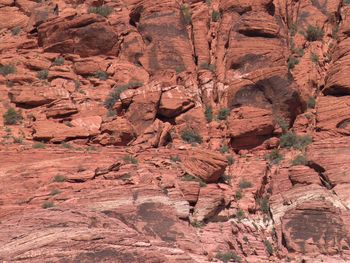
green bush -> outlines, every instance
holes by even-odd
[[[240,263],[242,262],[240,257],[235,254],[235,253],[231,251],[226,251],[228,252],[218,252],[215,257],[223,262],[227,263],[228,262],[232,262],[232,261]]]
[[[219,150],[221,154],[222,153],[223,154],[229,151],[229,147],[226,145],[222,145],[224,146],[221,146]]]
[[[13,136],[12,139],[13,137],[13,142],[16,144],[22,144],[23,142],[23,138],[21,137],[17,137]]]
[[[193,143],[197,143],[201,144],[203,141],[201,136],[195,131],[191,129],[186,129],[181,132],[181,136],[182,140],[186,142],[191,144]]]
[[[269,201],[268,198],[264,197],[260,199],[259,198],[258,202],[260,206],[260,208],[263,213],[268,214],[270,209]]]
[[[283,134],[280,138],[280,145],[282,148],[286,148],[303,149],[308,145],[312,143],[312,139],[309,135],[299,136],[292,132],[287,132],[289,133]]]
[[[237,190],[235,196],[237,200],[240,200],[243,196],[242,192],[239,190]]]
[[[56,189],[53,189],[50,193],[51,196],[53,196],[57,195],[61,193],[60,190]]]
[[[181,5],[181,12],[183,20],[186,25],[190,25],[192,22],[191,13],[189,7],[186,5]]]
[[[213,72],[215,71],[215,65],[214,65],[207,63],[202,63],[200,66],[201,69],[205,69]]]
[[[307,107],[310,108],[314,109],[316,105],[316,101],[314,97],[309,97],[307,103]]]
[[[108,17],[113,11],[113,8],[109,6],[99,6],[97,7],[91,7],[88,9],[88,13],[92,13],[100,15],[104,17]]]
[[[64,64],[65,60],[63,57],[59,57],[55,58],[52,64],[55,66],[60,66]]]
[[[18,35],[21,31],[21,28],[17,26],[11,29],[11,34],[14,36]]]
[[[57,175],[53,178],[53,182],[65,182],[67,179],[65,176],[61,175]]]
[[[315,41],[322,40],[324,33],[323,29],[317,26],[315,26],[309,25],[306,31],[306,39],[311,42]]]
[[[279,150],[275,149],[273,149],[270,153],[265,156],[265,159],[271,164],[278,164],[282,159],[283,161],[283,157],[280,153]]]
[[[220,120],[226,120],[230,113],[230,110],[226,108],[221,109],[219,110],[217,118]]]
[[[115,87],[109,94],[104,103],[104,105],[107,109],[112,110],[115,104],[120,98],[121,93],[130,88],[134,88],[139,87],[143,85],[143,83],[139,82],[130,82],[130,83],[120,86]]]
[[[206,107],[205,112],[205,114],[204,112],[207,122],[210,123],[213,119],[213,112],[211,107]]]
[[[0,74],[4,76],[15,73],[15,71],[16,71],[14,66],[12,65],[0,65]]]
[[[220,13],[219,12],[214,10],[213,12],[212,10],[212,13],[211,18],[213,22],[216,22],[220,20]]]
[[[23,118],[20,113],[16,112],[15,109],[11,108],[10,108],[3,114],[4,124],[5,125],[14,125],[21,121]]]
[[[123,159],[126,163],[133,164],[138,164],[138,160],[132,156],[130,155],[125,155],[123,158]]]
[[[45,144],[41,142],[35,142],[32,146],[32,148],[37,149],[44,149],[45,148]]]
[[[242,209],[238,209],[236,212],[236,216],[235,214],[236,217],[239,221],[245,218],[245,214],[243,210]]]
[[[109,77],[108,73],[104,71],[96,71],[94,75],[94,77],[95,77],[101,80],[107,80]]]
[[[46,209],[54,207],[54,203],[50,201],[45,201],[42,206],[42,208]]]
[[[350,4],[350,0],[345,0],[343,1],[344,5],[349,5]]]
[[[288,59],[288,69],[290,70],[294,69],[294,68],[298,63],[299,65],[299,60],[293,56],[290,56]]]
[[[181,162],[181,158],[177,155],[172,155],[174,156],[170,156],[170,160],[173,162]]]
[[[318,64],[319,60],[319,58],[317,54],[313,53],[312,52],[310,58],[313,63]]]
[[[264,240],[264,244],[267,252],[268,252],[270,256],[273,255],[274,251],[272,246],[270,242],[268,240]]]
[[[48,78],[49,72],[48,70],[42,70],[37,72],[37,77],[42,80],[46,80]]]
[[[195,220],[194,219],[191,223],[192,226],[196,228],[200,228],[203,227],[204,223],[200,221]]]
[[[187,173],[185,173],[181,178],[182,181],[192,181],[199,182],[200,187],[205,187],[207,185],[202,179],[191,175]]]
[[[304,155],[300,154],[301,155],[298,155],[293,159],[292,164],[293,166],[300,165],[306,165],[307,163],[307,159]]]
[[[286,133],[288,130],[289,126],[287,122],[284,118],[278,116],[278,117],[275,118],[275,120],[278,125],[282,130],[283,133]]]
[[[239,183],[239,187],[240,189],[244,189],[251,188],[252,187],[252,183],[244,179],[240,181]]]
[[[227,161],[228,165],[230,165],[234,164],[234,160],[232,156],[227,156]]]
[[[72,145],[68,144],[70,143],[62,142],[61,145],[62,147],[68,149],[72,149],[73,148]]]

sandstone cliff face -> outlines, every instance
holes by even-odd
[[[350,56],[350,5],[348,0],[227,0],[185,1],[165,0],[156,2],[147,0],[97,1],[58,1],[0,0],[0,262],[316,262],[350,262],[350,96],[349,60]]]

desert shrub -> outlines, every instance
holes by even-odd
[[[220,120],[226,120],[230,113],[230,110],[226,108],[223,108],[219,110],[217,118]]]
[[[283,161],[283,157],[280,153],[279,150],[275,149],[273,149],[270,153],[265,156],[265,159],[271,164],[278,164],[282,159]]]
[[[350,0],[345,0],[343,1],[344,5],[349,5],[350,4]]]
[[[231,179],[232,179],[229,175],[225,174],[223,174],[219,179],[218,181],[220,182],[218,183],[229,184],[231,183]]]
[[[219,12],[214,10],[213,12],[212,10],[211,18],[213,22],[216,22],[220,20],[220,13]]]
[[[192,226],[196,228],[200,228],[203,227],[204,223],[200,221],[195,220],[194,219],[191,223]]]
[[[40,70],[42,71],[38,71],[37,74],[38,79],[45,80],[48,78],[49,72],[48,70]]]
[[[190,25],[192,22],[191,13],[189,7],[186,5],[181,5],[181,12],[183,20],[186,25]]]
[[[291,36],[295,36],[297,32],[297,24],[296,23],[292,23],[290,26],[289,31],[290,29],[290,34]]]
[[[299,60],[293,56],[290,56],[288,59],[287,65],[288,63],[288,69],[290,70],[294,69],[294,68],[298,63],[299,65]]]
[[[65,176],[61,175],[57,175],[53,178],[53,182],[65,182],[67,179]]]
[[[72,145],[68,144],[70,143],[62,142],[61,145],[63,148],[69,149],[73,148]]]
[[[300,154],[298,155],[292,160],[292,164],[293,166],[300,165],[306,165],[307,163],[307,159],[304,155]]]
[[[205,111],[204,115],[205,113],[205,117],[208,123],[210,123],[213,119],[213,112],[211,107],[206,107]]]
[[[313,63],[318,64],[319,60],[319,58],[317,54],[313,53],[312,52],[310,58]]]
[[[182,181],[192,181],[199,182],[200,187],[205,187],[207,185],[202,179],[191,175],[187,173],[185,173],[181,178]]]
[[[283,134],[280,138],[280,146],[283,148],[287,148],[302,149],[304,148],[311,143],[312,143],[312,139],[309,135],[299,136],[292,132],[287,132],[289,133]]]
[[[104,71],[99,70],[101,71],[97,71],[94,73],[94,77],[95,77],[101,80],[107,80],[109,77],[108,73]]]
[[[18,35],[21,31],[21,28],[17,26],[11,29],[11,34],[14,36]]]
[[[271,244],[268,240],[264,240],[264,243],[266,250],[269,254],[269,255],[273,255],[274,251],[272,246]]]
[[[223,154],[229,151],[229,147],[226,145],[222,145],[224,146],[221,146],[219,150],[221,154],[222,153]]]
[[[263,213],[268,214],[270,209],[269,201],[268,198],[264,197],[260,199],[259,198],[258,202],[260,206],[260,209]]]
[[[239,190],[237,190],[235,196],[237,200],[240,200],[243,196],[242,192]]]
[[[179,66],[175,68],[176,73],[179,74],[184,71],[185,71],[185,69],[182,65],[182,67]]]
[[[56,189],[53,189],[50,193],[51,196],[53,196],[57,195],[61,193],[60,190]]]
[[[218,252],[215,257],[225,263],[234,261],[235,262],[241,263],[241,258],[235,254],[235,253],[231,251],[226,251],[228,252]]]
[[[3,115],[4,125],[14,125],[21,121],[23,118],[21,114],[14,109],[13,108],[9,108]]]
[[[316,101],[314,97],[309,97],[307,103],[307,107],[310,108],[314,109],[316,105]]]
[[[65,60],[63,57],[59,57],[55,58],[52,64],[55,66],[59,66],[64,64]]]
[[[13,137],[13,142],[16,144],[22,144],[23,142],[23,138],[21,137],[17,137],[13,136],[12,139]]]
[[[12,65],[0,65],[0,74],[4,76],[15,73],[15,71],[16,71],[14,66]]]
[[[323,29],[317,26],[315,26],[309,25],[306,31],[306,39],[311,42],[315,41],[322,40],[324,33]]]
[[[181,132],[181,136],[182,140],[186,142],[191,144],[194,143],[199,143],[199,145],[203,141],[201,136],[195,131],[191,129],[186,129]]]
[[[228,165],[230,165],[234,164],[234,160],[232,156],[227,156],[226,159],[227,157],[227,161]]]
[[[143,85],[143,83],[139,82],[130,82],[130,83],[123,85],[115,87],[109,94],[104,103],[104,105],[107,109],[111,110],[116,102],[120,99],[120,97],[121,93],[130,88],[134,88],[139,87]],[[112,116],[115,115],[114,113]]]
[[[179,156],[177,155],[172,155],[174,156],[170,156],[170,160],[173,162],[181,162],[181,160]]]
[[[92,13],[100,15],[104,17],[108,17],[113,11],[113,8],[109,6],[99,6],[97,7],[91,7],[88,9],[88,13]]]
[[[50,201],[46,201],[42,204],[42,208],[45,209],[46,209],[54,207],[54,203]]]
[[[45,148],[45,144],[41,142],[35,142],[32,146],[32,148],[37,149],[44,149]]]
[[[245,214],[243,210],[242,209],[238,209],[236,212],[236,216],[235,214],[236,217],[239,221],[245,218]]]
[[[244,189],[251,188],[252,187],[252,183],[243,179],[243,181],[242,179],[239,183],[239,187],[240,189]]]
[[[200,66],[201,69],[205,69],[211,71],[215,71],[215,65],[207,63],[202,63]]]
[[[138,164],[138,160],[131,155],[125,155],[123,158],[123,159],[126,163],[133,164]]]

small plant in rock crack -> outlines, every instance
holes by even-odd
[[[43,80],[44,80],[48,79],[49,71],[47,70],[40,70],[42,71],[38,71],[37,74],[38,79]]]
[[[288,65],[288,69],[290,70],[294,69],[297,64],[299,64],[299,60],[293,56],[290,56],[288,59],[287,63]]]
[[[191,175],[187,173],[185,173],[181,178],[182,181],[192,181],[199,182],[200,187],[206,187],[207,185],[202,179]]]
[[[186,25],[190,25],[192,23],[192,19],[190,9],[188,5],[183,5],[185,4],[181,5],[181,12],[183,20]]]
[[[308,161],[307,160],[306,156],[301,154],[298,155],[293,159],[292,164],[293,166],[300,165],[306,165]]]
[[[129,164],[138,164],[138,160],[131,155],[125,155],[123,158],[124,161]]]
[[[315,26],[309,25],[306,31],[306,35],[305,36],[307,40],[311,42],[316,41],[322,40],[324,33],[323,29],[317,26]]]
[[[14,109],[13,108],[9,108],[3,115],[4,126],[5,125],[15,125],[20,122],[23,118],[20,112],[18,112]]]
[[[17,26],[13,28],[12,27],[11,32],[12,36],[16,36],[19,35],[20,31],[21,33],[21,28]]]
[[[317,54],[313,53],[312,52],[310,58],[313,63],[318,64],[319,62],[319,58]]]
[[[283,161],[283,157],[280,153],[278,149],[273,149],[269,154],[265,155],[265,160],[267,160],[270,164],[274,165],[272,164],[278,164],[282,159]]]
[[[270,209],[269,200],[267,197],[263,197],[263,198],[257,200],[260,207],[260,210],[265,214],[269,214]]]
[[[226,120],[230,114],[230,110],[226,108],[223,108],[219,110],[217,117],[220,120]]]
[[[206,107],[205,112],[205,114],[204,112],[207,122],[210,123],[213,119],[213,114],[212,107],[208,106],[210,107]]]
[[[61,182],[59,183],[67,181],[67,177],[62,175],[57,175],[53,178],[53,182]]]
[[[109,77],[108,73],[104,71],[97,71],[96,73],[95,71],[94,77],[95,77],[101,80],[107,80]]]
[[[173,162],[181,162],[181,158],[177,155],[172,155],[174,156],[170,156],[170,160]]]
[[[267,252],[268,252],[270,256],[273,255],[274,251],[274,250],[271,244],[268,240],[264,240],[264,244]]]
[[[230,165],[234,164],[234,160],[232,156],[227,156],[226,159],[227,157],[227,161],[228,165]]]
[[[211,18],[213,22],[218,22],[220,19],[220,12],[219,12],[215,10],[213,10],[212,13]]]
[[[237,200],[238,200],[242,199],[243,195],[241,191],[239,190],[237,190],[235,196]]]
[[[203,222],[195,220],[193,220],[192,222],[191,220],[191,225],[196,228],[200,228],[204,226]]]
[[[42,204],[42,208],[46,209],[54,207],[54,203],[50,201],[46,201]]]
[[[309,97],[307,103],[307,107],[313,109],[314,109],[316,105],[316,101],[314,97]]]
[[[297,135],[293,132],[289,132],[285,134],[283,134],[280,138],[280,147],[285,148],[303,149],[308,145],[312,143],[312,139],[309,135],[305,135],[301,136]]]
[[[208,63],[203,63],[200,65],[200,69],[203,69],[208,70],[214,72],[215,70],[215,65]]]
[[[235,253],[231,251],[223,252],[221,252],[221,251],[217,253],[215,257],[221,261],[225,263],[230,262],[234,262],[241,263],[242,261],[240,257],[235,254]]]
[[[249,181],[247,181],[244,179],[240,181],[239,183],[239,187],[240,189],[244,189],[251,188],[252,187],[252,183]]]
[[[235,217],[240,221],[245,218],[245,214],[243,210],[242,209],[238,209],[236,212]]]
[[[0,73],[1,75],[6,76],[10,74],[12,74],[16,72],[15,67],[12,65],[0,65]]]
[[[53,189],[50,193],[51,196],[53,196],[57,195],[61,193],[60,190],[55,188],[56,189]]]
[[[64,64],[65,60],[63,57],[59,57],[55,58],[52,64],[54,66],[60,66]]]
[[[99,6],[97,7],[91,7],[88,9],[88,13],[92,13],[100,15],[104,17],[108,17],[113,11],[113,8],[109,6]]]
[[[228,184],[228,186],[231,182],[231,178],[232,180],[231,176],[227,175],[228,174],[223,174],[219,179],[219,183]]]
[[[222,145],[224,146],[221,146],[219,150],[221,154],[222,153],[223,154],[228,152],[229,151],[229,147],[226,145]]]
[[[189,128],[185,128],[181,133],[181,136],[182,140],[186,142],[191,144],[196,143],[201,144],[203,141],[201,136],[195,131]]]
[[[282,130],[283,133],[286,133],[288,130],[289,126],[287,122],[283,117],[278,116],[277,115],[274,119],[277,124]]]

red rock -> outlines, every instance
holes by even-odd
[[[133,128],[129,121],[123,118],[116,118],[116,119],[110,122],[103,123],[101,127],[101,135],[96,138],[96,141],[103,145],[111,145],[124,146],[126,145],[135,138],[135,133]]]
[[[318,174],[316,171],[306,166],[298,165],[299,166],[295,166],[291,167],[288,171],[289,173],[289,177],[293,185],[296,184],[317,184],[322,185]]]
[[[69,116],[78,112],[78,110],[74,103],[69,100],[60,100],[49,104],[46,107],[45,113],[46,113],[47,118],[56,118]]]
[[[208,183],[213,183],[218,181],[218,180],[223,174],[227,165],[227,160],[221,155],[217,153],[201,150],[190,150],[181,158],[182,160],[183,169],[189,174],[200,178]]]

